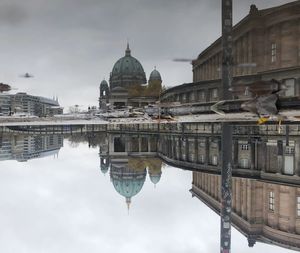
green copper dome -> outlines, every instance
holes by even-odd
[[[156,80],[161,81],[162,81],[160,73],[156,70],[156,67],[151,73],[149,78],[149,82],[152,81]]]
[[[115,64],[110,75],[110,87],[111,89],[118,86],[124,87],[128,88],[131,85],[140,84],[144,84],[147,82],[145,73],[143,68],[140,62],[135,58],[131,56],[131,51],[128,44],[127,43],[127,48],[125,52],[125,56],[119,59]]]
[[[156,185],[160,180],[161,178],[162,173],[161,172],[157,174],[150,174],[149,176],[152,183]]]
[[[146,178],[146,174],[147,172],[145,168],[143,171],[135,171],[131,169],[125,168],[119,168],[112,166],[110,173],[111,179],[112,182],[116,191],[127,199],[129,199],[134,196],[140,192],[142,188]]]

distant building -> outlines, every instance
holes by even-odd
[[[139,61],[131,55],[131,51],[128,44],[125,52],[125,56],[119,59],[114,65],[111,73],[110,74],[109,83],[104,79],[100,84],[99,108],[106,108],[108,103],[111,107],[119,108],[125,106],[139,107],[154,103],[158,100],[161,90],[162,79],[160,73],[156,69],[152,71],[147,86],[147,79],[143,67]]]
[[[6,94],[0,94],[0,116],[3,116],[10,115],[11,111],[11,96]]]
[[[19,114],[17,113],[31,115],[42,117],[47,116],[51,116],[57,114],[63,114],[63,108],[59,104],[57,100],[53,99],[45,98],[43,97],[30,95],[26,93],[19,93],[15,94],[0,94],[0,115],[4,116],[8,116],[14,114]]]
[[[251,5],[249,14],[233,27],[233,86],[243,84],[247,86],[259,80],[268,80],[275,79],[283,83],[288,87],[284,96],[300,96],[300,90],[300,1],[295,1],[284,5],[262,10],[258,10],[255,5]],[[183,103],[201,102],[218,101],[221,93],[222,47],[222,40],[220,38],[198,55],[200,56],[192,62],[193,68],[193,83],[188,83],[173,87],[164,92],[162,96],[162,101],[175,101]]]
[[[46,135],[30,136],[24,135],[10,136],[0,135],[0,161],[9,160],[16,160],[20,162],[23,162],[31,159],[54,155],[58,155],[59,150],[63,145],[63,135]]]

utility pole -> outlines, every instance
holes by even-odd
[[[221,205],[220,216],[221,218],[220,253],[229,253],[231,248],[231,220],[232,198],[232,127],[229,122],[222,122],[221,149]],[[232,84],[232,64],[233,66],[232,47],[232,0],[222,0],[222,84],[221,99],[226,100],[233,99],[229,90]]]

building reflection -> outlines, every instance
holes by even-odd
[[[20,162],[24,162],[35,158],[39,158],[52,155],[57,156],[61,147],[63,147],[63,135],[39,135],[35,136],[23,135],[0,135],[0,161],[11,160],[16,160]]]
[[[232,181],[232,223],[235,228],[247,237],[249,247],[253,247],[256,242],[261,242],[275,245],[290,249],[296,250],[300,250],[300,187],[269,182],[261,180],[234,177]],[[220,213],[220,188],[221,179],[219,175],[215,175],[203,172],[193,172],[193,177],[192,188],[190,192],[218,214]]]
[[[284,125],[278,132],[278,126],[270,125],[261,126],[235,125],[233,129],[233,206],[232,223],[238,230],[248,238],[249,246],[253,246],[256,242],[262,242],[296,250],[300,250],[300,185],[299,181],[300,169],[300,125]],[[108,175],[116,192],[122,196],[129,207],[134,197],[139,195],[148,179],[154,186],[160,183],[163,163],[179,168],[193,171],[193,177],[191,193],[219,214],[220,206],[220,149],[221,139],[219,124],[187,123],[184,124],[161,124],[160,132],[142,131],[116,131],[112,130],[100,133],[95,132],[68,136],[70,144],[84,142],[93,148],[99,147],[100,167],[102,173]],[[0,161],[9,160],[26,161],[30,159],[56,154],[63,145],[63,135],[7,135],[1,134],[0,139]]]
[[[296,125],[286,125],[278,132],[278,126],[271,125],[261,126],[234,126],[233,145],[233,190],[232,223],[248,240],[249,247],[253,247],[256,242],[261,242],[295,250],[300,250],[300,198],[299,163],[300,127]],[[212,125],[191,123],[183,125],[164,125],[163,133],[141,134],[131,132],[130,134],[113,131],[106,133],[100,144],[100,161],[101,171],[105,174],[109,172],[110,178],[116,191],[124,197],[129,207],[132,198],[142,191],[147,175],[154,184],[158,183],[161,177],[161,167],[163,163],[179,168],[192,171],[193,177],[191,193],[217,213],[220,214],[220,192],[221,188],[220,167],[220,152],[221,136],[218,124]]]
[[[99,154],[100,156],[100,165],[101,171],[105,174],[109,172],[111,181],[116,191],[125,198],[126,203],[129,209],[133,197],[139,193],[142,189],[148,173],[151,182],[155,185],[160,181],[161,175],[162,161],[157,156],[157,137],[150,136],[111,134],[110,134],[101,140],[103,140],[100,146]]]
[[[287,125],[283,126],[280,133],[278,131],[278,126],[272,125],[264,126],[235,126],[233,138],[233,175],[256,178],[288,183],[299,184],[300,166],[300,126],[296,125]],[[219,173],[221,136],[219,131],[218,126],[203,127],[193,123],[186,127],[189,131],[185,131],[184,134],[165,133],[160,136],[158,146],[158,153],[161,158],[174,166],[192,170],[196,170],[210,172]]]

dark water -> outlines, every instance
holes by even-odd
[[[213,171],[214,157],[207,166],[212,168],[211,173],[197,168],[197,172],[189,170],[188,164],[195,163],[193,153],[194,144],[189,143],[188,156],[170,157],[176,150],[166,148],[171,139],[164,135],[128,135],[114,133],[70,136],[48,135],[44,136],[16,135],[12,136],[2,135],[0,151],[0,185],[2,194],[0,196],[0,252],[193,252],[219,252],[220,228],[220,218],[218,214],[219,192],[219,176]],[[233,180],[233,222],[235,227],[232,231],[232,252],[289,252],[288,248],[300,249],[300,223],[297,203],[300,190],[295,183],[287,182],[289,177],[295,179],[296,175],[281,175],[275,181],[252,177],[247,174],[247,178],[235,175]],[[179,153],[184,150],[186,138],[178,137]],[[293,154],[293,165],[299,162]],[[297,143],[292,140],[290,146],[296,147]],[[247,159],[244,153],[240,152],[242,159]],[[255,243],[253,249],[247,246]],[[213,144],[209,154],[213,154]],[[247,145],[242,141],[240,145]]]

